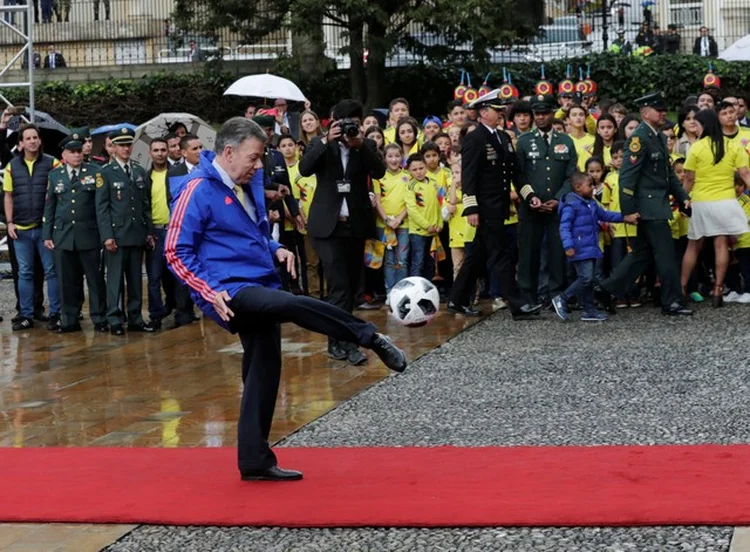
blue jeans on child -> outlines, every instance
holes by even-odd
[[[430,279],[431,275],[428,275],[427,267],[430,254],[430,247],[434,236],[422,236],[415,234],[409,234],[410,259],[409,264],[409,276],[418,276]]]
[[[576,279],[562,294],[562,298],[567,302],[578,295],[584,313],[589,313],[595,310],[594,297],[594,281],[595,275],[596,259],[584,259],[586,260],[576,261],[572,263],[576,273]]]
[[[390,292],[394,285],[401,280],[407,277],[409,264],[410,240],[408,228],[397,228],[395,232],[398,243],[397,247],[390,247],[386,246],[384,257],[384,275],[386,296]],[[378,237],[384,241],[385,228],[378,228]]]
[[[39,253],[42,263],[47,284],[47,293],[49,304],[49,315],[60,315],[60,293],[54,263],[54,257],[52,251],[46,248],[43,243],[41,228],[37,227],[29,230],[17,230],[18,239],[14,243],[15,252],[18,263],[18,289],[20,308],[20,314],[22,318],[32,319],[34,314],[34,262],[35,250]]]

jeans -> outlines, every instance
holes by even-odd
[[[38,251],[43,267],[47,285],[50,315],[60,315],[60,292],[54,264],[53,252],[44,247],[41,228],[37,227],[29,230],[17,230],[18,238],[14,244],[19,270],[19,298],[21,310],[20,314],[24,318],[32,319],[34,312],[34,253]]]
[[[410,259],[409,264],[409,276],[418,276],[430,279],[431,275],[428,274],[427,265],[430,255],[430,247],[434,236],[423,236],[415,234],[409,234]]]
[[[589,313],[595,310],[594,297],[594,278],[596,263],[596,259],[585,259],[587,260],[576,261],[572,263],[576,273],[576,280],[562,293],[562,297],[566,302],[576,296],[580,298],[584,313]]]
[[[165,317],[166,311],[163,299],[161,294],[162,280],[165,276],[167,271],[164,253],[164,248],[167,230],[166,228],[155,228],[153,232],[156,238],[156,242],[153,250],[148,250],[146,256],[147,284],[149,315],[152,320],[160,320]]]
[[[408,228],[397,228],[395,232],[398,243],[397,247],[390,247],[386,246],[384,258],[384,272],[385,288],[386,294],[389,294],[394,285],[401,280],[407,277],[409,264],[410,240]],[[383,241],[385,232],[385,228],[378,228],[378,237]]]

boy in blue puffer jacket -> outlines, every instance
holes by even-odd
[[[599,222],[626,222],[635,225],[640,215],[636,213],[623,217],[622,213],[605,211],[593,197],[594,189],[593,179],[588,174],[576,173],[571,182],[573,193],[566,194],[561,200],[558,207],[561,219],[560,226],[560,235],[566,255],[575,268],[577,279],[561,294],[554,298],[552,302],[558,316],[566,321],[570,314],[567,303],[572,297],[579,296],[583,308],[582,321],[606,321],[608,316],[596,310],[594,302],[594,279],[596,260],[603,256],[599,243]]]

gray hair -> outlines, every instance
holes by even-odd
[[[248,139],[254,138],[265,144],[268,139],[264,130],[256,123],[250,119],[238,116],[227,120],[221,127],[217,133],[215,140],[215,145],[214,150],[217,155],[222,153],[226,146],[239,147],[241,143]]]

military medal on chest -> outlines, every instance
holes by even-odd
[[[487,144],[486,146],[487,150],[487,160],[492,163],[493,166],[496,165],[498,157],[497,151],[495,149],[491,144]]]

